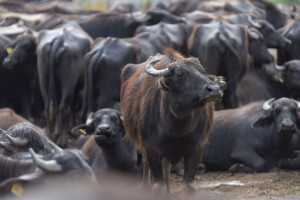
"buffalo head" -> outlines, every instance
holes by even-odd
[[[300,109],[300,103],[297,101],[293,99],[285,98],[281,98],[277,100],[273,98],[264,103],[263,106],[263,116],[262,116],[254,123],[254,127],[264,127],[269,126],[273,123],[275,125],[276,129],[279,134],[290,135],[297,132],[299,130],[300,126],[300,119],[298,113]]]
[[[285,48],[291,45],[291,41],[275,30],[274,26],[267,21],[265,20],[255,20],[251,17],[249,17],[248,20],[250,25],[258,30],[263,35],[266,45],[270,48],[278,48],[280,47]]]
[[[18,123],[12,126],[6,131],[5,131],[1,129],[2,135],[0,136],[0,140],[4,142],[8,148],[11,145],[16,147],[18,151],[27,151],[29,147],[34,149],[36,152],[40,153],[45,154],[50,152],[48,142],[49,138],[48,140],[47,136],[33,125],[29,123],[25,122],[21,122],[23,123]]]
[[[55,144],[51,141],[49,141],[50,146],[53,148],[52,154],[47,156],[51,158],[46,160],[45,160],[35,153],[35,152],[31,147],[29,150],[30,153],[33,161],[38,168],[47,173],[63,173],[73,178],[75,177],[88,178],[93,182],[96,183],[95,175],[90,167],[84,160],[79,150],[69,149],[62,149]]]
[[[249,52],[252,56],[254,61],[255,62],[259,64],[263,64],[261,63],[267,64],[273,62],[274,60],[273,56],[269,53],[268,49],[264,41],[264,39],[260,32],[255,29],[251,28],[249,30],[248,28],[249,42]]]
[[[85,124],[83,124],[73,128],[71,132],[76,133],[80,132],[80,133],[85,135],[89,135],[93,134],[96,143],[103,148],[112,146],[122,139],[125,133],[124,130],[122,118],[119,112],[119,111],[111,109],[101,109],[95,113],[91,113],[88,117]]]
[[[29,65],[31,66],[36,63],[36,38],[31,35],[23,35],[19,37],[18,37],[13,43],[7,46],[6,51],[8,55],[4,60],[2,64],[3,64],[4,67],[8,68],[23,67]]]
[[[219,82],[223,85],[224,81],[221,79],[212,75],[208,75],[200,63],[198,59],[194,58],[189,58],[183,59],[180,57],[176,57],[176,54],[169,53],[165,56],[158,54],[154,57],[150,57],[150,60],[146,66],[146,70],[148,74],[155,77],[159,77],[157,80],[157,84],[158,88],[166,92],[169,97],[169,102],[173,112],[174,112],[178,115],[184,114],[194,108],[197,108],[202,106],[207,102],[215,100],[221,98],[223,95],[222,91],[220,87],[215,80],[222,80]],[[154,68],[155,64],[158,67]]]

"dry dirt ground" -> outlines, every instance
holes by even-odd
[[[295,171],[276,169],[274,169],[267,173],[251,173],[253,174],[237,173],[233,174],[228,172],[198,172],[195,178],[193,185],[197,190],[193,199],[210,200],[282,200],[300,200],[300,171]],[[183,199],[181,191],[182,176],[176,175],[171,175],[171,192],[174,200]]]

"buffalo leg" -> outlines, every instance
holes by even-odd
[[[151,171],[151,174],[153,178],[153,184],[154,182],[153,188],[153,192],[162,193],[163,177],[162,162],[162,158],[159,158],[159,156],[148,153],[147,156],[148,164]]]
[[[237,151],[231,154],[231,157],[236,160],[237,160],[241,163],[242,163],[251,168],[256,172],[266,172],[268,169],[268,165],[266,161],[260,156],[256,153],[250,150],[237,150]]]
[[[281,160],[279,164],[278,163],[278,167],[282,168],[283,169],[288,169],[292,170],[299,169],[300,167],[300,156],[299,154],[296,158],[290,159],[285,159]]]
[[[166,187],[166,192],[169,193],[170,193],[170,189],[169,182],[170,178],[171,164],[168,160],[164,157],[162,161],[163,174],[164,180]]]
[[[195,152],[185,157],[184,158],[184,168],[183,185],[183,191],[186,193],[194,193],[195,191],[195,189],[191,186],[191,182],[193,181],[196,171],[201,155],[201,152]]]
[[[144,187],[148,187],[150,184],[150,171],[148,162],[146,158],[147,157],[143,155],[142,158],[143,156],[142,160],[143,158],[143,169],[142,182],[142,186]]]

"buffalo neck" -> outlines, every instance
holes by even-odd
[[[133,149],[134,147],[128,143],[126,143],[123,139],[118,141],[113,145],[109,147],[101,147],[106,162],[109,169],[114,169],[124,171],[129,171],[133,170],[135,162],[134,161]]]
[[[177,135],[181,135],[186,133],[186,127],[192,128],[191,127],[192,123],[193,124],[197,125],[197,121],[195,121],[195,117],[202,108],[196,108],[192,109],[190,106],[186,106],[186,108],[180,108],[180,110],[178,113],[178,109],[175,103],[174,104],[169,101],[170,95],[166,94],[162,94],[162,100],[160,106],[160,119],[162,123],[166,123],[167,127],[169,127],[169,132]]]

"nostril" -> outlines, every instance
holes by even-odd
[[[282,123],[283,127],[290,128],[294,126],[294,124],[292,123],[283,123],[283,125]]]
[[[102,124],[98,126],[98,130],[101,131],[105,131],[106,132],[110,131],[110,126],[106,124]]]
[[[208,92],[212,92],[214,90],[209,86],[206,88]]]

